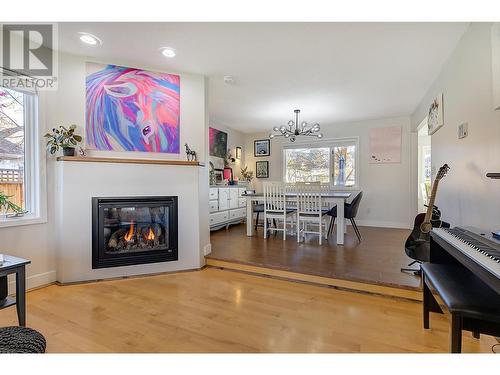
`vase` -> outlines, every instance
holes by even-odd
[[[63,155],[66,156],[75,156],[75,148],[71,147],[63,147]]]

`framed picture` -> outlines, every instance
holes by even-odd
[[[225,158],[227,151],[227,137],[228,139],[227,133],[211,127],[209,129],[209,156],[221,158]]]
[[[256,164],[256,177],[259,178],[269,178],[269,162],[267,161],[257,161]]]
[[[106,65],[94,63],[86,63],[86,106],[85,110],[86,126],[86,143],[89,149],[107,151],[126,151],[180,154],[180,76],[114,65]]]
[[[441,93],[435,98],[429,108],[428,115],[428,135],[432,135],[444,125],[443,99],[443,94]]]
[[[254,156],[258,157],[265,156],[270,156],[270,142],[269,138],[264,140],[255,140],[254,143]]]
[[[222,184],[223,182],[223,170],[220,170],[216,169],[215,171],[214,169],[215,180],[216,184]]]

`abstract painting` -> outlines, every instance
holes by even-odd
[[[402,126],[394,126],[392,127],[376,128],[370,129],[369,136],[369,141],[370,163],[378,164],[385,163],[401,163],[401,157]]]
[[[113,65],[106,65],[91,63],[86,63],[86,141],[89,149],[116,151],[130,151],[164,153],[180,153],[180,76]]]
[[[225,158],[227,151],[227,138],[228,140],[227,133],[211,127],[209,129],[209,155],[214,157]]]

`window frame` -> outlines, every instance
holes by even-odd
[[[287,149],[320,148],[328,147],[330,150],[330,184],[335,190],[344,191],[350,191],[359,190],[360,184],[360,156],[359,137],[355,136],[351,137],[331,138],[319,140],[311,142],[305,142],[305,141],[283,144],[281,153],[282,157],[282,181],[286,183],[286,155],[285,153]],[[356,149],[354,161],[355,165],[355,184],[352,186],[337,186],[333,184],[334,178],[333,174],[334,172],[333,165],[334,161],[333,152],[333,148],[337,146],[345,146],[347,145],[354,145]]]
[[[0,218],[0,228],[34,224],[47,223],[47,203],[46,180],[46,164],[45,149],[41,144],[43,137],[43,129],[42,122],[43,114],[41,110],[46,99],[36,91],[13,89],[5,87],[23,94],[24,109],[24,183],[25,207],[28,213],[21,217],[7,218]]]

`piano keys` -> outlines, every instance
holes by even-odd
[[[467,268],[483,281],[487,285],[498,293],[500,299],[500,241],[493,238],[490,231],[482,231],[475,228],[466,227],[468,228],[454,227],[456,228],[436,228],[432,230],[431,235],[430,263],[449,263],[458,264]]]

